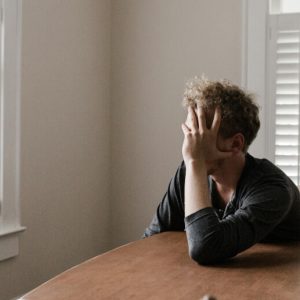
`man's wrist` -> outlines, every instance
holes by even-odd
[[[188,160],[186,167],[185,188],[185,215],[186,217],[201,209],[212,206],[209,195],[207,177],[207,169],[206,164],[204,159],[194,160]]]
[[[206,166],[205,159],[201,158],[197,159],[191,159],[186,161],[185,164],[186,168],[190,168],[195,169],[199,168],[203,169],[201,168],[206,168]]]

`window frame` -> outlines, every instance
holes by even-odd
[[[260,114],[261,126],[257,137],[250,147],[250,151],[254,156],[263,158],[264,157],[269,158],[266,150],[267,142],[266,144],[267,133],[269,126],[269,121],[267,111],[266,90],[267,92],[266,81],[267,72],[266,63],[266,46],[267,34],[266,26],[269,4],[269,0],[242,0],[242,18],[243,22],[242,27],[242,68],[241,72],[242,76],[242,85],[247,91],[255,93],[258,104],[260,107]]]
[[[20,117],[21,63],[21,46],[22,0],[0,0],[1,18],[1,43],[0,86],[1,84],[0,102],[0,198],[0,261],[19,255],[19,233],[27,229],[21,225],[20,220]]]

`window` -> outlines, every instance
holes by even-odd
[[[300,18],[300,0],[243,0],[243,7],[244,30],[243,45],[243,85],[249,90],[257,93],[258,102],[261,107],[261,129],[257,141],[254,145],[254,155],[268,158],[283,170],[296,184],[300,186],[300,129],[299,72]]]
[[[295,13],[296,10],[300,11],[300,6],[298,1],[274,1],[278,8],[274,10],[274,3],[271,3],[268,19],[268,44],[267,48],[268,78],[268,111],[270,112],[269,123],[268,152],[270,157],[298,186],[300,183],[300,145],[299,141],[300,137],[299,127],[300,123],[299,78],[300,38],[300,13]]]
[[[26,229],[20,225],[19,210],[19,131],[20,82],[20,61],[21,21],[21,0],[0,0],[1,19],[0,34],[0,261],[18,255],[18,233]]]

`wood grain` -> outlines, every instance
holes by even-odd
[[[61,274],[22,297],[21,300],[52,300],[69,299],[76,300],[111,299],[115,300],[120,299],[201,299],[206,293],[215,296],[218,300],[235,299],[300,299],[300,243],[278,244],[258,244],[235,257],[220,265],[210,266],[201,266],[191,260],[188,254],[187,243],[185,233],[181,232],[167,232],[142,240],[131,243],[103,254],[85,262]]]

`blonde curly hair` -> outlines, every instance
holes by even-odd
[[[245,139],[245,147],[244,151],[246,151],[255,138],[260,127],[259,112],[259,108],[255,101],[254,96],[244,91],[236,85],[227,80],[215,81],[211,81],[203,76],[200,78],[196,77],[188,81],[184,93],[183,102],[183,106],[187,107],[190,106],[196,107],[199,105],[203,107],[206,113],[207,121],[207,126],[210,128],[216,106],[221,108],[222,119],[219,131],[221,136],[224,138],[228,138],[237,133],[242,133]]]

